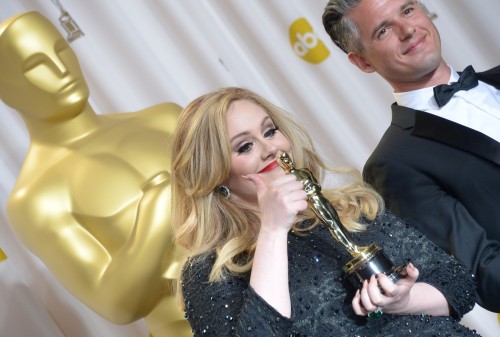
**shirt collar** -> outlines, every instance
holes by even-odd
[[[409,107],[413,109],[424,111],[429,110],[440,110],[434,98],[433,87],[424,88],[406,92],[393,93],[395,99],[397,104],[403,106]],[[449,83],[458,81],[459,75],[452,67],[448,65],[451,71],[450,78],[448,82]]]

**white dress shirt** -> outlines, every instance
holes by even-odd
[[[433,87],[425,88],[408,92],[398,93],[393,93],[398,105],[405,106],[410,108],[427,112],[460,124],[480,132],[500,142],[500,90],[479,80],[478,86],[466,91],[464,90],[458,91],[447,104],[439,108],[434,98]],[[459,75],[450,65],[451,73],[449,83],[458,81]]]

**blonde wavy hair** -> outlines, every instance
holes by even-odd
[[[229,87],[206,94],[194,100],[181,112],[173,142],[172,206],[173,218],[172,223],[176,244],[186,248],[190,257],[203,258],[215,251],[218,256],[211,272],[210,281],[222,280],[226,273],[239,274],[250,271],[252,264],[257,235],[254,228],[260,224],[259,216],[255,212],[235,204],[229,199],[225,198],[215,190],[228,178],[231,162],[231,150],[226,127],[226,114],[232,102],[243,100],[253,102],[265,110],[281,133],[289,140],[292,149],[291,153],[295,166],[308,168],[320,182],[324,172],[329,171],[350,175],[353,179],[344,186],[323,190],[323,194],[337,210],[341,221],[349,231],[362,231],[365,227],[358,222],[361,216],[372,219],[383,209],[383,202],[379,195],[363,182],[359,171],[353,169],[333,170],[319,157],[308,133],[294,117],[260,96],[246,89]],[[307,210],[297,216],[297,224],[306,219],[316,219],[312,211]],[[304,232],[317,225],[317,220],[306,229],[294,226],[294,231]]]

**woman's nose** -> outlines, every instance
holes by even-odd
[[[277,148],[274,143],[270,142],[265,142],[263,147],[263,151],[262,153],[264,158],[267,158],[271,156],[273,157],[276,156],[277,150]]]

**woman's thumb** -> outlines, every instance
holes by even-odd
[[[415,282],[418,278],[419,274],[419,270],[410,262],[407,267],[406,269],[407,273],[407,278],[409,278],[413,281]]]
[[[253,182],[256,187],[257,193],[257,195],[261,195],[266,188],[265,182],[263,178],[263,177],[258,174],[249,174],[241,177],[243,177],[243,178]]]

